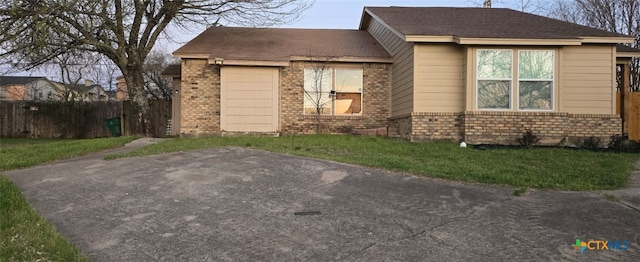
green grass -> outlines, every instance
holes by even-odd
[[[82,140],[58,139],[10,139],[4,138],[0,139],[0,171],[23,168],[57,160],[69,158],[107,149],[121,146],[135,139],[135,137],[120,137],[118,138],[86,139]]]
[[[364,136],[336,135],[304,135],[306,136],[260,137],[217,137],[190,139],[173,139],[145,147],[125,155],[110,156],[109,158],[140,156],[170,152],[225,146],[239,146],[256,148],[271,151],[330,160],[405,172],[419,175],[453,180],[505,185],[527,188],[542,188],[566,190],[596,190],[620,188],[626,184],[633,168],[640,155],[628,153],[598,152],[559,148],[490,149],[486,150],[478,150],[470,148],[460,148],[457,143],[440,141],[419,143],[413,143],[398,139]]]
[[[518,189],[514,190],[513,195],[516,196],[522,196],[529,191],[528,190],[526,187],[522,187],[520,188],[516,188]]]
[[[618,200],[619,199],[615,196],[610,194],[605,194],[607,193],[603,194],[602,193],[602,197],[607,200],[610,201],[617,202]]]
[[[53,227],[49,224],[31,208],[14,184],[6,178],[0,175],[0,261],[88,261],[85,257],[70,243],[58,234]],[[134,137],[124,137],[120,138],[113,138],[82,140],[19,139],[0,139],[0,171],[27,167],[52,161],[81,155],[102,150],[121,146],[134,139]]]

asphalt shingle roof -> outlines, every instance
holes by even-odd
[[[623,35],[567,22],[504,8],[463,8],[441,7],[364,7],[367,11],[383,20],[388,25],[405,35],[446,36],[451,36],[463,38],[506,38],[529,39],[576,39],[582,37],[627,37]]]
[[[42,79],[46,79],[43,77],[39,77],[19,76],[0,76],[0,86],[11,85],[23,85]]]
[[[304,56],[333,58],[337,57],[368,58],[392,58],[366,31],[360,30],[326,29],[301,29],[265,28],[216,27],[211,27],[173,53],[177,56],[188,56],[188,57],[209,55],[213,57],[219,57],[227,59],[263,61],[290,61],[291,56]]]
[[[179,64],[172,64],[168,66],[162,71],[161,75],[166,76],[180,76],[181,74],[181,65]]]

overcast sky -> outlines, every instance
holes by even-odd
[[[281,25],[278,27],[289,28],[317,28],[340,29],[357,29],[359,25],[364,6],[434,6],[457,7],[479,7],[483,5],[484,0],[316,0],[314,5],[309,9],[303,12],[300,18],[296,22]],[[195,29],[191,32],[179,31],[171,32],[172,39],[163,39],[164,41],[158,45],[163,51],[172,52],[199,34],[204,28]],[[549,0],[493,0],[493,7],[506,7],[520,10],[524,4],[529,12],[536,9],[540,3]]]
[[[482,6],[483,0],[316,0],[314,5],[303,12],[297,21],[279,26],[285,28],[323,28],[356,29],[358,28],[364,6],[438,6],[461,7],[478,7]],[[156,49],[162,52],[171,53],[202,32],[206,28],[194,28],[188,31],[180,30],[170,30],[166,33],[172,37],[161,36],[156,45]],[[520,10],[524,4],[527,11],[534,12],[539,9],[540,3],[552,0],[493,0],[493,7],[505,7]],[[12,75],[37,76],[45,76],[53,80],[59,80],[57,75],[48,75],[48,71],[43,70],[28,72],[11,72]]]

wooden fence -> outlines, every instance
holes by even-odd
[[[623,121],[624,121],[623,132],[624,133],[628,134],[629,139],[633,140],[640,141],[640,92],[628,92],[624,94],[624,101],[621,100],[621,95],[619,91],[616,98],[616,112],[622,115]]]
[[[73,102],[63,103],[20,101],[2,101],[0,104],[0,137],[13,138],[18,137],[41,138],[85,138],[108,137],[110,134],[105,122],[106,119],[120,116],[121,112],[121,102]]]
[[[130,101],[119,102],[115,101],[103,102],[69,102],[65,103],[57,102],[7,101],[0,101],[0,137],[11,138],[23,137],[32,138],[94,138],[111,136],[105,121],[110,118],[122,117],[121,126],[123,135],[136,135],[141,136],[145,135],[134,112],[135,108]],[[167,127],[171,117],[171,100],[150,100],[150,107],[148,116],[149,132],[146,136],[165,137],[168,133]]]
[[[157,137],[165,137],[171,134],[167,128],[172,115],[172,104],[171,100],[149,100],[149,109],[147,117],[149,128],[149,132],[148,136]],[[122,121],[123,135],[144,135],[143,127],[141,125],[135,104],[134,104],[129,101],[125,101],[123,104],[123,117]]]

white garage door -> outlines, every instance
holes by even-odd
[[[221,68],[221,127],[222,131],[235,132],[274,132],[278,131],[278,87],[279,83],[278,68],[264,67],[237,67],[225,66]]]

